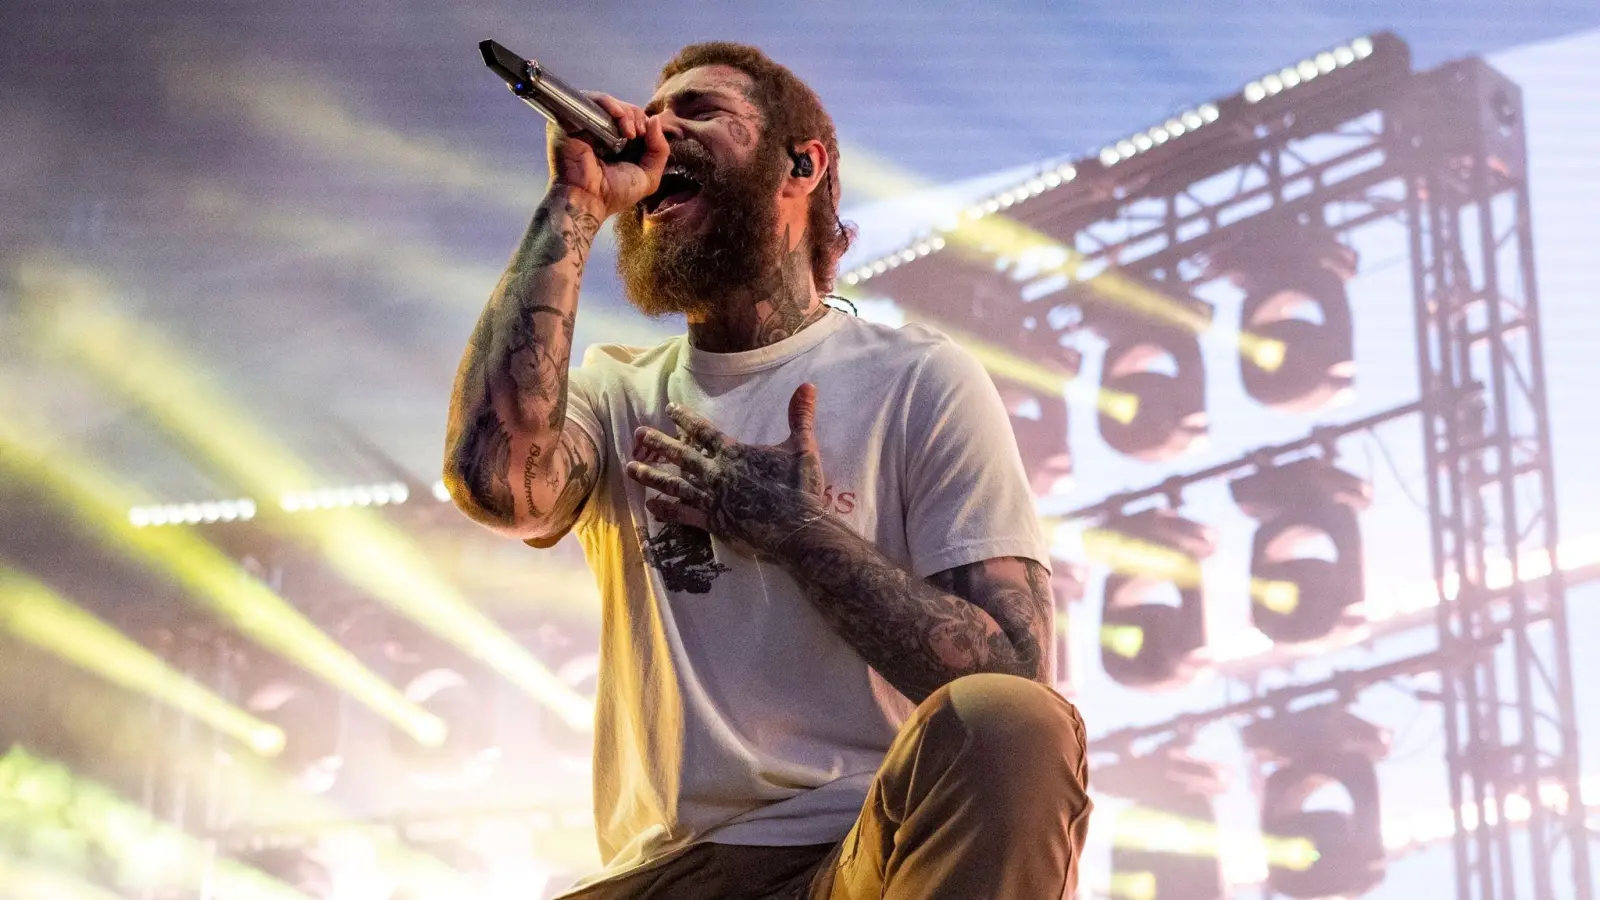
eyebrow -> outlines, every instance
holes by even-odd
[[[645,113],[651,116],[659,114],[665,105],[669,102],[676,106],[683,106],[710,99],[725,101],[731,99],[734,95],[720,88],[707,89],[688,88],[663,98],[653,99],[643,108]]]

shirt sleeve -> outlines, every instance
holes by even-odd
[[[1050,569],[1048,552],[1008,415],[992,380],[973,356],[950,340],[941,340],[926,354],[911,382],[907,399],[905,472],[906,534],[914,575],[922,579],[951,568],[991,558],[1013,556],[1033,559]]]

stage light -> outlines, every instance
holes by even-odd
[[[1261,828],[1265,834],[1308,840],[1316,851],[1312,864],[1299,869],[1269,861],[1268,883],[1274,891],[1293,898],[1354,897],[1369,891],[1383,880],[1386,864],[1375,763],[1387,755],[1389,742],[1386,732],[1335,706],[1325,706],[1255,722],[1243,730],[1244,742],[1276,767],[1267,778],[1263,789]],[[1348,794],[1348,809],[1312,808],[1329,793]]]
[[[1164,123],[1136,133],[1106,146],[1099,151],[1098,158],[1102,165],[1109,168],[1139,156],[1165,143],[1170,139],[1217,121],[1220,117],[1220,110],[1215,104],[1207,103],[1177,114]]]
[[[1371,38],[1362,37],[1330,50],[1323,51],[1248,83],[1241,92],[1246,104],[1256,104],[1366,59],[1376,52],[1377,47]]]
[[[402,685],[406,698],[441,719],[448,727],[448,739],[435,747],[421,747],[391,729],[391,750],[405,762],[410,782],[427,790],[452,790],[477,785],[489,778],[501,755],[496,708],[498,685],[487,670],[461,655],[458,650],[419,630],[405,629],[406,635],[387,639],[383,648],[392,680]]]
[[[88,527],[103,545],[149,567],[183,588],[185,598],[205,607],[253,641],[340,688],[424,742],[441,740],[442,723],[408,702],[279,595],[188,529],[133,527],[125,511],[135,506],[127,489],[104,475],[104,468],[82,458],[35,423],[24,433],[0,416],[0,469],[48,491],[64,511]]]
[[[293,451],[247,416],[160,335],[122,315],[105,302],[113,292],[91,273],[33,265],[23,267],[17,278],[35,309],[35,320],[48,340],[92,370],[108,376],[104,383],[141,404],[155,420],[260,496],[281,496],[287,486],[316,482],[311,470]],[[512,683],[582,727],[593,723],[593,705],[566,691],[542,665],[519,646],[430,562],[430,555],[397,527],[357,505],[355,491],[337,491],[317,496],[318,505],[332,504],[331,512],[295,518],[294,534],[317,548],[344,580],[504,673]],[[544,588],[578,597],[594,595],[593,576],[573,570],[561,574],[549,573]],[[429,717],[429,738],[442,738],[435,719]]]
[[[1246,293],[1241,309],[1240,331],[1280,343],[1282,351],[1276,365],[1249,352],[1240,356],[1241,376],[1246,394],[1267,406],[1284,411],[1313,411],[1345,397],[1351,389],[1355,373],[1352,314],[1344,283],[1356,272],[1356,254],[1325,230],[1295,227],[1285,234],[1265,237],[1218,252],[1213,262],[1216,272],[1229,275]]]
[[[1138,804],[1117,816],[1112,839],[1112,885],[1135,886],[1143,900],[1219,900],[1227,895],[1221,865],[1219,831],[1214,818],[1213,797],[1225,789],[1219,769],[1169,747],[1148,756],[1129,759],[1096,770],[1094,776],[1100,790],[1129,799]]]
[[[246,709],[269,722],[286,737],[276,765],[299,789],[313,795],[325,794],[334,786],[345,764],[342,749],[346,712],[340,695],[318,683],[307,681],[269,658],[248,659],[241,679],[243,702]]]
[[[1192,678],[1197,668],[1194,655],[1205,643],[1204,602],[1200,563],[1217,549],[1211,529],[1166,510],[1154,509],[1111,520],[1084,534],[1084,551],[1094,559],[1108,563],[1112,569],[1104,584],[1102,622],[1102,665],[1109,677],[1124,685],[1152,690],[1176,686]],[[1176,604],[1163,603],[1162,591],[1176,594]]]
[[[86,671],[135,692],[149,696],[193,716],[209,726],[240,741],[261,755],[272,756],[284,748],[284,731],[240,709],[176,669],[115,628],[58,595],[44,585],[20,573],[0,568],[0,630],[45,650]]]
[[[1137,398],[1136,414],[1123,420],[1101,413],[1098,423],[1100,434],[1110,447],[1122,454],[1148,461],[1166,460],[1200,446],[1209,431],[1205,403],[1205,365],[1196,333],[1210,327],[1213,310],[1208,303],[1167,290],[1171,303],[1185,309],[1191,328],[1151,320],[1128,310],[1120,301],[1099,295],[1097,287],[1131,278],[1093,278],[1071,290],[1068,301],[1083,308],[1083,324],[1107,340],[1100,376],[1101,391]],[[1146,290],[1159,291],[1159,286],[1142,285]]]
[[[187,524],[245,521],[253,519],[257,513],[256,503],[247,497],[237,499],[207,501],[196,503],[183,503],[135,506],[128,510],[128,521],[135,527],[154,527]]]
[[[1261,522],[1253,539],[1251,558],[1252,622],[1274,642],[1304,642],[1321,638],[1341,627],[1355,624],[1362,619],[1354,608],[1364,597],[1362,543],[1357,513],[1371,504],[1371,486],[1358,477],[1340,470],[1323,460],[1309,458],[1262,470],[1233,482],[1230,487],[1234,501],[1244,512]]]

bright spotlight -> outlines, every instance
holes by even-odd
[[[1187,754],[1169,747],[1148,756],[1124,760],[1094,772],[1099,788],[1137,803],[1117,818],[1112,837],[1112,885],[1140,885],[1139,895],[1148,900],[1219,900],[1227,895],[1220,862],[1219,830],[1215,820],[1213,797],[1225,790],[1220,771],[1214,765],[1191,758]]]
[[[1071,301],[1082,305],[1084,324],[1108,340],[1101,368],[1102,393],[1136,398],[1134,414],[1119,419],[1102,409],[1098,421],[1100,433],[1108,445],[1122,454],[1149,461],[1166,460],[1195,448],[1207,435],[1208,423],[1205,402],[1205,368],[1197,333],[1210,325],[1213,311],[1210,305],[1188,296],[1150,285],[1141,286],[1169,297],[1172,304],[1184,309],[1187,317],[1199,329],[1169,324],[1132,312],[1114,298],[1101,295],[1099,286],[1110,282],[1105,279],[1092,279],[1072,290]]]
[[[245,661],[242,682],[245,709],[274,725],[286,739],[276,764],[299,788],[311,794],[324,794],[333,787],[344,765],[342,750],[346,710],[339,693],[308,679],[268,658],[253,656]]]
[[[1243,353],[1240,357],[1241,374],[1246,394],[1269,407],[1285,411],[1312,411],[1348,396],[1355,373],[1352,314],[1344,283],[1356,272],[1356,254],[1330,234],[1310,229],[1293,229],[1289,234],[1252,242],[1218,256],[1218,266],[1247,292],[1241,309],[1240,330],[1281,345],[1281,350],[1269,358]]]
[[[1309,841],[1308,865],[1289,865],[1282,861],[1269,862],[1268,883],[1274,891],[1293,898],[1352,897],[1368,892],[1384,879],[1386,864],[1375,763],[1388,754],[1389,737],[1384,731],[1335,706],[1324,706],[1256,722],[1243,730],[1244,742],[1277,767],[1267,778],[1263,791],[1261,829],[1266,834]],[[1347,808],[1325,808],[1321,799],[1331,793],[1347,795]]]
[[[1102,622],[1102,664],[1108,676],[1124,685],[1148,689],[1172,687],[1191,679],[1196,670],[1194,655],[1205,643],[1204,596],[1199,564],[1216,550],[1215,539],[1210,529],[1167,510],[1149,510],[1112,520],[1084,535],[1086,553],[1112,566],[1104,586]]]
[[[1364,593],[1361,541],[1357,512],[1371,504],[1371,486],[1358,477],[1338,469],[1323,460],[1309,458],[1259,471],[1231,483],[1232,496],[1241,509],[1261,522],[1254,537],[1251,556],[1252,614],[1253,624],[1275,642],[1302,642],[1315,640],[1359,619],[1351,608],[1362,601]]]

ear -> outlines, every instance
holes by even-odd
[[[786,170],[786,177],[780,189],[780,197],[806,197],[822,184],[831,162],[825,145],[820,140],[812,139],[795,144],[792,149],[794,154],[809,155],[811,163],[811,174],[807,176],[796,175],[792,166]],[[792,164],[794,158],[791,154],[788,161]]]

